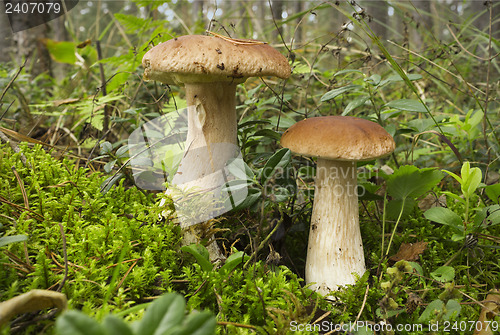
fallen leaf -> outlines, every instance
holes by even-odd
[[[484,306],[481,311],[478,321],[475,328],[474,335],[494,335],[491,325],[492,321],[494,320],[496,315],[500,313],[500,290],[493,290],[486,298],[484,302]]]
[[[46,290],[35,289],[0,303],[0,325],[7,323],[9,319],[10,319],[16,315],[40,310],[48,308],[52,308],[56,307],[61,310],[66,309],[67,305],[67,300],[65,295],[58,292]]]
[[[397,262],[401,260],[414,261],[419,259],[419,255],[423,253],[427,247],[428,242],[417,242],[415,243],[403,243],[396,254],[390,257],[391,261]]]
[[[446,196],[444,195],[437,197],[433,194],[428,194],[427,196],[422,199],[418,201],[418,207],[423,211],[425,211],[431,208],[436,207],[446,207]]]

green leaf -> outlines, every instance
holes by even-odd
[[[228,257],[224,265],[218,270],[222,273],[230,273],[235,267],[244,262],[250,257],[244,254],[244,252],[239,251],[239,252],[234,253]]]
[[[373,75],[365,79],[366,82],[368,82],[374,86],[378,85],[379,84],[381,80],[381,76],[378,74],[373,74]]]
[[[114,160],[113,160],[105,164],[103,168],[106,173],[110,173],[117,161],[116,159]]]
[[[103,321],[103,326],[106,331],[108,335],[133,335],[132,329],[120,318],[114,315],[110,314],[110,315],[106,316],[104,320]]]
[[[401,214],[401,218],[405,218],[411,213],[415,206],[416,202],[412,199],[407,198],[405,199],[395,199],[388,202],[386,208],[386,214],[389,219],[396,220]],[[401,207],[404,206],[404,208]]]
[[[475,192],[481,181],[482,177],[482,173],[480,169],[476,167],[470,168],[470,162],[465,162],[462,167],[461,171],[461,175],[463,182],[462,186],[461,184],[462,193],[468,198]]]
[[[455,300],[451,299],[447,301],[446,306],[446,313],[443,317],[443,320],[449,320],[453,317],[457,317],[460,313],[461,309],[461,307],[460,303]]]
[[[117,158],[124,158],[128,157],[128,149],[129,151],[128,145],[124,145],[118,149],[115,154]]]
[[[171,293],[163,296],[154,301],[147,309],[144,316],[137,326],[135,333],[142,335],[158,335],[167,333],[172,328],[180,324],[184,318],[185,310],[185,301],[181,295],[175,293]]]
[[[485,192],[488,197],[489,198],[494,202],[498,204],[500,204],[500,183],[495,184],[491,185],[485,187]]]
[[[432,221],[445,225],[447,225],[460,232],[464,232],[464,226],[462,220],[459,215],[447,208],[439,207],[431,208],[424,213],[425,218]]]
[[[83,313],[75,310],[71,310],[62,314],[56,321],[56,333],[59,335],[106,335],[106,333],[100,324],[96,321]]]
[[[267,137],[274,140],[278,140],[278,142],[281,138],[281,135],[275,131],[270,129],[262,129],[257,131],[252,135],[255,136],[262,136]]]
[[[418,320],[418,322],[426,322],[435,318],[436,314],[440,313],[443,309],[444,307],[444,303],[441,299],[437,299],[428,304],[424,311],[421,315]]]
[[[282,148],[270,157],[261,171],[260,175],[261,185],[265,185],[269,178],[279,169],[283,169],[290,163],[291,157],[291,151],[286,148]]]
[[[261,199],[262,194],[260,190],[253,188],[248,189],[248,194],[246,198],[238,205],[234,208],[235,211],[239,211],[241,210],[249,207],[256,203],[259,199]]]
[[[411,99],[402,99],[398,100],[395,100],[390,102],[385,105],[387,107],[393,108],[405,111],[418,112],[422,113],[426,113],[427,111],[425,107],[420,101]]]
[[[150,23],[151,19],[147,19],[141,18],[135,15],[130,15],[119,13],[114,14],[114,16],[118,21],[121,25],[125,27],[127,33],[136,33],[145,29],[144,27],[148,27]]]
[[[100,144],[101,151],[100,149],[100,152],[102,154],[108,154],[112,152],[112,144],[110,142],[106,141]]]
[[[442,266],[430,273],[431,277],[436,280],[442,282],[446,282],[451,281],[454,279],[455,275],[455,270],[453,267],[449,266]]]
[[[69,42],[61,41],[63,42],[55,41],[50,39],[46,39],[45,42],[47,49],[54,60],[61,63],[75,64],[76,60],[76,44],[73,42]]]
[[[195,312],[191,314],[186,318],[184,322],[184,326],[170,331],[165,334],[172,335],[211,335],[215,334],[216,326],[217,322],[213,314],[209,311],[204,311],[200,312]]]
[[[429,168],[423,169],[419,169],[412,165],[405,165],[407,166],[402,166],[391,175],[387,177],[387,192],[396,199],[417,198],[429,191],[440,182],[444,175],[438,170]]]
[[[359,107],[365,104],[365,102],[370,98],[366,96],[361,96],[353,100],[347,105],[345,109],[342,113],[342,116],[348,115],[350,112]]]
[[[8,236],[0,237],[0,247],[4,246],[8,244],[24,241],[25,241],[29,238],[25,235],[15,235],[11,236]]]
[[[214,266],[210,261],[209,257],[209,253],[205,247],[199,244],[192,244],[190,245],[181,247],[181,251],[187,252],[194,256],[196,260],[203,270],[208,272],[212,270]]]
[[[358,85],[351,84],[346,86],[345,86],[329,91],[322,96],[320,100],[322,102],[327,101],[333,99],[342,94],[351,91],[357,90],[362,88],[362,86]]]

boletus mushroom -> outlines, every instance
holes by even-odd
[[[225,183],[217,172],[224,168],[227,162],[237,157],[240,152],[237,137],[236,90],[236,86],[250,77],[274,76],[287,79],[291,73],[291,69],[286,58],[269,44],[259,41],[224,38],[216,36],[189,35],[171,39],[152,48],[143,56],[144,79],[159,81],[166,84],[184,86],[188,110],[188,128],[184,154],[172,183],[178,185],[196,186],[200,191],[214,189]]]
[[[327,116],[306,119],[296,123],[285,132],[281,139],[281,145],[289,149],[294,153],[317,158],[314,199],[308,244],[305,275],[307,283],[312,283],[311,288],[325,295],[333,290],[337,290],[342,286],[355,283],[354,272],[360,276],[365,272],[365,262],[359,222],[356,161],[371,160],[385,156],[393,152],[395,145],[393,138],[378,124],[364,119],[347,116]]]

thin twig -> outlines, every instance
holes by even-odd
[[[62,244],[64,260],[64,276],[59,286],[56,291],[61,292],[62,289],[67,279],[68,275],[68,262],[67,251],[66,238],[63,225],[60,222],[59,224],[62,240]]]
[[[15,75],[14,76],[9,82],[2,92],[2,93],[0,96],[0,102],[2,101],[5,95],[8,90],[12,85],[16,79],[19,75],[23,68],[24,68],[27,61],[28,57],[26,57],[23,63],[19,68]]]

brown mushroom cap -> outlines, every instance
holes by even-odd
[[[364,119],[348,116],[325,116],[306,119],[296,123],[287,130],[283,135],[281,139],[281,145],[298,154],[328,159],[346,161],[358,161],[369,160],[382,157],[387,155],[394,151],[395,147],[395,143],[391,135],[387,133],[383,127],[376,123]]]
[[[289,78],[291,69],[287,60],[284,56],[271,46],[262,42],[247,40],[238,40],[232,41],[213,36],[193,35],[188,35],[169,40],[154,47],[144,55],[142,62],[145,69],[144,80],[156,80],[168,84],[198,83],[220,81],[242,83],[249,77],[276,76],[280,78]]]

